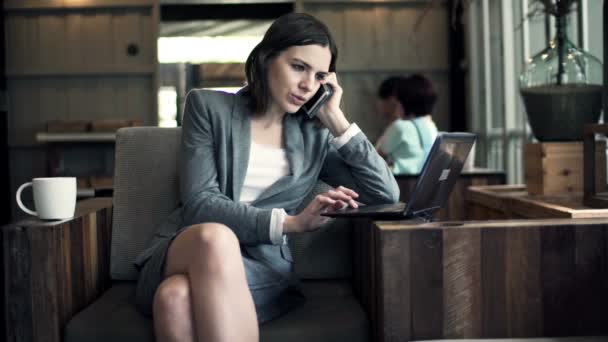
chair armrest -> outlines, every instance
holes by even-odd
[[[84,308],[108,288],[110,284],[109,268],[112,214],[112,198],[95,198],[78,202],[75,215],[72,219],[52,222],[35,219],[28,219],[2,227],[5,292],[5,319],[7,327],[7,341],[62,341],[64,326],[73,315]]]

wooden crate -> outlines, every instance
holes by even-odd
[[[524,175],[528,193],[532,195],[553,195],[583,192],[583,146],[582,142],[561,142],[539,143],[529,143],[524,146]],[[596,141],[596,186],[602,189],[606,187],[606,141]]]

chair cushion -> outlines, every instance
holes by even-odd
[[[316,281],[303,281],[303,291],[307,299],[305,303],[284,316],[264,324],[260,328],[260,342],[298,342],[313,341],[317,342],[342,341],[371,341],[371,329],[369,320],[358,301],[354,298],[350,283],[346,281],[338,281],[320,280]]]
[[[132,341],[154,341],[152,320],[140,314],[135,307],[134,298],[135,282],[119,282],[114,285],[92,304],[74,316],[68,323],[65,330],[65,337],[64,342],[103,341],[123,342]]]
[[[305,303],[287,314],[260,327],[260,338],[261,342],[339,341],[369,341],[370,329],[368,320],[362,308],[353,296],[349,283],[345,281],[305,281],[302,287],[307,299]],[[101,342],[154,341],[153,334],[152,320],[140,314],[134,306],[134,298],[135,282],[120,282],[114,284],[102,297],[70,320],[65,331],[65,342]]]
[[[111,278],[117,280],[137,280],[137,271],[133,264],[135,257],[143,250],[159,224],[177,206],[178,200],[177,158],[182,130],[178,128],[137,127],[118,129],[116,140],[113,205],[112,245],[111,252]]]

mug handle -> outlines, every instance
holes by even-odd
[[[31,215],[36,216],[38,215],[37,212],[33,211],[29,209],[22,203],[21,198],[21,194],[24,189],[29,186],[32,186],[33,182],[28,182],[23,184],[17,189],[16,196],[17,204],[19,205],[20,209],[27,213]]]

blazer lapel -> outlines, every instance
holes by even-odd
[[[286,156],[290,165],[290,174],[281,178],[275,183],[263,192],[252,204],[256,204],[284,191],[298,179],[303,172],[304,154],[304,147],[302,131],[300,130],[298,118],[291,114],[286,114],[283,124],[283,136]]]
[[[285,119],[283,131],[285,149],[287,158],[290,164],[291,171],[291,175],[295,180],[301,175],[304,161],[304,141],[301,129],[300,130],[299,120],[294,114],[287,114]]]
[[[251,124],[245,96],[240,95],[236,97],[235,105],[232,112],[232,132],[231,141],[233,158],[232,173],[233,200],[238,203],[240,196],[249,161],[251,140],[250,136],[251,132]]]

